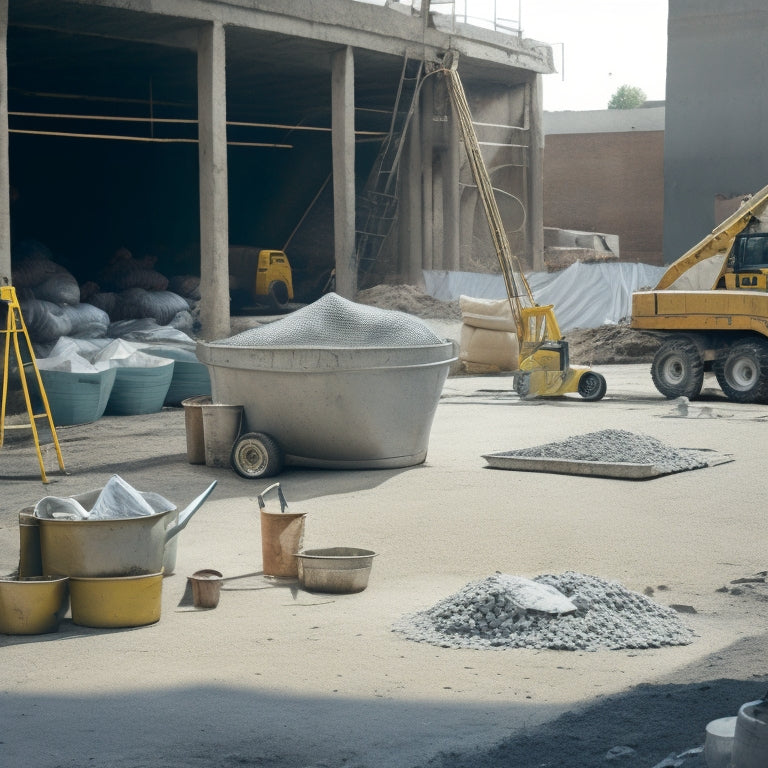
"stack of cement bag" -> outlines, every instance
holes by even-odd
[[[519,346],[514,321],[508,299],[479,299],[461,295],[459,301],[462,317],[462,325],[460,339],[460,359],[464,370],[468,373],[488,373],[516,370],[518,366]]]
[[[117,251],[100,275],[98,284],[89,283],[84,287],[88,302],[106,311],[112,321],[149,318],[153,319],[160,325],[171,325],[191,330],[190,306],[183,297],[168,290],[169,280],[154,268],[155,260],[151,258],[135,259],[129,250],[122,248]]]
[[[79,285],[74,276],[64,267],[54,262],[50,250],[45,246],[35,241],[24,241],[13,249],[12,282],[16,290],[27,329],[33,341],[45,343],[55,341],[62,336],[70,336],[76,338],[96,338],[105,336],[110,320],[106,313],[94,306],[81,303]]]
[[[99,282],[88,282],[80,286],[74,276],[63,266],[54,261],[51,251],[43,244],[31,240],[16,244],[12,254],[12,282],[16,289],[27,329],[33,342],[37,344],[48,344],[62,337],[89,339],[112,336],[109,326],[121,321],[149,319],[161,326],[171,326],[186,333],[193,331],[192,301],[168,290],[169,280],[154,269],[154,261],[136,260],[127,249],[120,249],[99,276]]]

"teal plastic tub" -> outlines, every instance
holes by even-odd
[[[162,409],[173,377],[174,361],[169,360],[167,364],[149,367],[116,367],[116,376],[105,412],[110,415],[133,415],[155,413]]]
[[[40,369],[40,373],[48,400],[54,424],[58,426],[64,426],[89,423],[99,420],[104,413],[114,385],[117,369],[110,368],[102,371],[83,373]]]
[[[164,404],[168,406],[181,406],[184,400],[197,396],[211,396],[211,383],[210,376],[207,366],[198,361],[194,351],[164,346],[154,348],[148,347],[141,350],[146,353],[174,360],[174,368],[172,380],[166,396]]]

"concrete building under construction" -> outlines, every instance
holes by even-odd
[[[487,224],[472,183],[440,71],[449,52],[462,79],[512,247],[527,268],[540,267],[543,236],[541,166],[541,76],[554,71],[550,46],[523,38],[519,29],[482,28],[461,22],[444,4],[387,2],[383,7],[349,0],[93,0],[0,0],[0,155],[0,285],[11,284],[15,244],[31,240],[42,242],[83,283],[93,279],[119,248],[152,260],[164,274],[200,274],[202,336],[213,339],[229,334],[229,247],[248,246],[285,249],[291,257],[298,300],[313,301],[334,268],[337,292],[348,297],[378,282],[420,283],[423,269],[496,271]]]

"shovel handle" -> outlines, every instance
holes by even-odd
[[[265,489],[259,494],[257,498],[260,509],[265,509],[265,505],[263,497],[265,495],[276,487],[281,507],[281,513],[285,513],[288,506],[284,496],[279,482],[276,482]]]

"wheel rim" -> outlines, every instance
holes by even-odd
[[[668,357],[664,362],[661,371],[663,377],[666,382],[671,385],[675,385],[679,384],[684,380],[685,374],[685,367],[681,359],[677,355]]]
[[[600,381],[595,375],[587,373],[582,378],[579,383],[580,394],[586,399],[588,399],[599,391],[600,387]]]
[[[730,385],[735,389],[742,391],[747,391],[752,389],[759,374],[756,364],[752,359],[744,357],[736,360],[729,366],[728,376]]]
[[[266,469],[268,461],[268,456],[266,451],[260,443],[253,441],[248,441],[239,447],[236,456],[237,464],[244,470],[251,474],[258,474]]]

